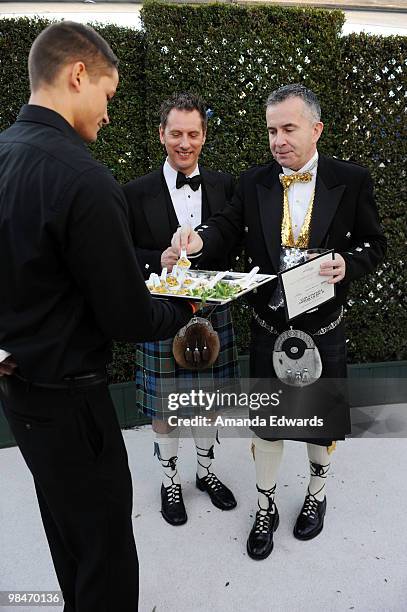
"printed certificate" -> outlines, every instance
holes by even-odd
[[[322,254],[313,254],[309,260],[284,271],[279,274],[285,300],[286,318],[289,321],[327,302],[335,297],[335,284],[327,284],[331,277],[319,275],[320,264],[325,261],[329,261],[334,259],[334,252],[330,251]]]

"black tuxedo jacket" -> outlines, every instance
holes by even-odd
[[[146,175],[127,183],[124,188],[129,208],[129,216],[130,226],[138,260],[146,279],[152,272],[161,273],[161,253],[170,246],[172,237],[178,226],[177,218],[173,208],[161,166],[160,168]],[[225,205],[232,200],[234,189],[234,180],[231,175],[206,169],[201,166],[199,168],[202,179],[202,197],[206,204],[207,215],[202,214],[202,222],[206,221],[205,216],[211,216],[223,209]],[[223,248],[216,255],[211,257],[211,269],[220,270],[229,269],[229,251]]]
[[[346,274],[344,280],[336,285],[336,299],[320,307],[316,313],[303,315],[296,323],[310,329],[316,328],[328,321],[345,301],[350,282],[373,270],[385,255],[386,239],[383,234],[373,196],[373,184],[368,170],[356,164],[320,155],[319,159],[313,212],[311,224],[309,248],[324,248],[333,249],[344,257],[346,264]],[[232,204],[206,222],[207,227],[198,229],[204,241],[203,255],[200,261],[200,268],[210,266],[210,261],[220,249],[231,248],[243,238],[246,252],[246,269],[258,265],[261,273],[276,274],[279,268],[281,237],[281,225],[283,214],[283,189],[278,178],[283,169],[274,161],[269,164],[252,168],[242,174]],[[250,293],[248,299],[261,317],[276,324],[283,323],[283,314],[277,315],[267,306],[276,285],[274,281],[254,293]]]

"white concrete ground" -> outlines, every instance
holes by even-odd
[[[192,439],[181,439],[179,467],[184,486],[184,498],[190,520],[182,527],[172,527],[166,524],[159,512],[159,465],[153,457],[151,428],[147,426],[124,432],[134,484],[134,528],[141,565],[140,612],[287,612],[339,612],[350,610],[365,612],[404,612],[407,608],[407,566],[406,493],[407,439],[382,437],[386,432],[376,433],[377,438],[354,438],[340,444],[333,456],[333,466],[327,486],[328,507],[324,532],[312,542],[299,542],[292,535],[292,528],[306,488],[308,476],[305,448],[302,443],[286,442],[277,499],[281,520],[275,539],[275,550],[267,560],[256,562],[247,557],[245,546],[255,509],[254,465],[249,451],[250,439],[224,438],[216,450],[218,475],[234,490],[239,506],[231,512],[221,512],[212,506],[207,495],[195,489],[195,460]],[[31,477],[16,448],[0,450],[0,590],[53,590],[58,588],[38,511]],[[39,610],[39,607],[11,608],[0,606],[0,610]],[[391,416],[394,411],[389,407],[382,413]],[[49,612],[56,612],[62,608],[46,607]]]

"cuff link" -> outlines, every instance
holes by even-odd
[[[150,265],[149,264],[145,264],[145,269],[149,269]]]
[[[351,237],[351,232],[348,231],[346,235],[346,238],[350,239]]]

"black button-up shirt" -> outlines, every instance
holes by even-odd
[[[25,105],[15,123],[0,135],[0,347],[13,355],[23,376],[35,382],[57,381],[67,376],[103,368],[110,357],[110,340],[146,341],[173,335],[188,319],[191,313],[189,306],[153,301],[146,288],[136,258],[129,231],[126,202],[121,189],[107,168],[93,159],[84,143],[72,127],[56,112],[39,106]]]

